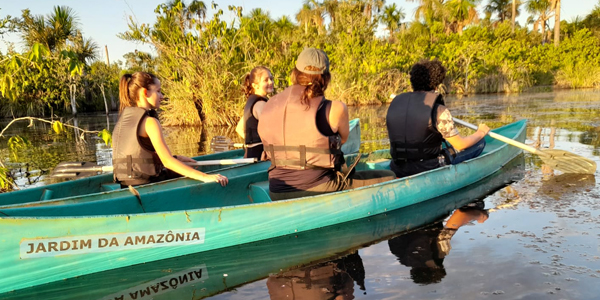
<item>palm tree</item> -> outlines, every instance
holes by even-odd
[[[392,40],[393,34],[400,26],[402,21],[405,17],[405,14],[400,6],[398,8],[394,2],[392,5],[388,5],[384,7],[383,13],[380,18],[380,22],[384,25],[389,32],[389,39]]]
[[[554,11],[555,16],[554,27],[554,43],[555,47],[558,47],[560,42],[560,16],[561,0],[552,0],[552,4]]]
[[[326,14],[329,15],[330,19],[330,28],[334,28],[335,27],[336,19],[336,13],[339,7],[339,1],[337,0],[324,0],[321,6],[322,6]]]
[[[90,38],[84,38],[79,30],[74,39],[72,44],[71,49],[76,55],[79,61],[83,63],[88,66],[95,60],[98,59],[98,52],[100,48],[96,42]]]
[[[274,22],[274,24],[279,30],[284,31],[284,32],[293,30],[295,26],[293,22],[288,17],[284,15]]]
[[[379,13],[384,6],[385,4],[385,0],[362,0],[365,1],[364,6],[364,10],[366,17],[370,20],[371,20],[374,12],[375,12],[375,14]]]
[[[537,31],[540,26],[541,28],[542,40],[546,43],[546,32],[547,22],[553,15],[553,9],[550,0],[528,0],[526,7],[527,11],[532,14],[528,21],[533,23],[534,27],[534,31]],[[537,19],[534,18],[537,17]]]
[[[511,21],[513,34],[515,30],[516,16],[518,14],[517,9],[517,2],[518,0],[512,0],[512,6]],[[519,1],[519,5],[520,4],[520,0]]]
[[[75,38],[79,26],[78,19],[74,11],[70,8],[66,6],[55,6],[52,13],[46,16],[40,15],[31,15],[28,9],[24,10],[20,21],[18,25],[25,43],[29,47],[36,43],[40,43],[44,45],[51,51],[53,51],[63,47],[68,40]]]
[[[203,20],[206,18],[207,8],[204,2],[203,1],[193,0],[187,7],[186,13],[187,19],[192,19],[195,15],[198,19]]]
[[[476,7],[480,0],[451,0],[445,4],[448,9],[450,17],[450,29],[454,32],[462,33],[463,28],[468,25],[473,23],[477,23],[479,19],[477,12]]]
[[[499,22],[504,22],[505,20],[512,19],[512,14],[513,14],[512,10],[513,2],[515,5],[515,13],[517,17],[519,13],[518,10],[518,5],[520,5],[520,0],[490,0],[488,4],[484,8],[484,12],[492,14],[496,14]]]
[[[420,4],[415,11],[415,19],[419,20],[420,19],[424,20],[426,24],[431,24],[435,21],[440,21],[445,22],[446,11],[446,7],[444,5],[444,0],[407,0],[412,2],[419,1]]]
[[[308,34],[308,26],[312,19],[312,9],[310,5],[308,4],[304,4],[302,8],[300,10],[296,15],[296,19],[300,24],[304,26],[305,35],[306,34]]]
[[[302,8],[296,16],[296,20],[300,23],[304,25],[305,29],[305,34],[307,34],[309,25],[312,24],[316,26],[320,33],[324,23],[324,18],[323,16],[324,12],[324,8],[319,5],[319,3],[314,0],[306,0]]]

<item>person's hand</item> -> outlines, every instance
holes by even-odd
[[[220,174],[215,174],[217,175],[207,175],[205,180],[206,182],[213,181],[220,183],[222,186],[226,186],[228,183],[228,179],[227,177]]]
[[[490,129],[487,125],[483,124],[479,124],[478,129],[477,131],[482,133],[483,135],[483,136],[487,135],[490,130]]]

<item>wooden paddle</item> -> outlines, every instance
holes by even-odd
[[[82,162],[65,162],[58,164],[53,171],[51,177],[68,178],[75,177],[82,173],[109,172],[113,172],[113,166],[99,166],[94,163]],[[239,159],[231,159],[211,160],[191,162],[184,163],[189,166],[225,165],[229,165],[247,163],[253,163],[257,162],[257,158],[243,158]]]
[[[594,174],[596,171],[596,163],[591,160],[567,151],[554,149],[550,150],[546,149],[546,150],[537,149],[514,140],[489,131],[488,135],[493,138],[532,153],[538,155],[543,162],[552,168],[566,173],[589,174]],[[453,117],[454,122],[477,131],[477,126]]]

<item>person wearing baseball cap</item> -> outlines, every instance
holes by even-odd
[[[349,118],[347,106],[343,102],[324,99],[324,93],[331,80],[329,57],[324,51],[314,48],[306,48],[299,55],[291,75],[292,86],[271,98],[264,106],[258,126],[258,131],[271,166],[269,173],[269,186],[271,199],[275,201],[337,191],[386,181],[395,178],[392,171],[373,171],[355,172],[354,176],[344,176],[341,172],[342,165],[345,165],[341,145],[346,142],[349,134]]]

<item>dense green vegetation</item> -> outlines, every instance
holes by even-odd
[[[387,103],[390,95],[409,90],[408,72],[412,64],[423,58],[438,58],[448,67],[448,76],[442,88],[446,92],[463,94],[501,92],[518,92],[533,86],[555,86],[573,88],[594,87],[600,84],[600,4],[585,18],[559,22],[560,0],[484,0],[482,16],[475,9],[483,0],[420,0],[413,23],[403,22],[407,13],[395,4],[385,5],[385,0],[309,0],[295,15],[295,22],[284,16],[275,20],[262,8],[243,13],[241,7],[220,7],[213,2],[212,8],[216,13],[209,18],[205,2],[174,0],[157,7],[155,24],[140,24],[130,19],[128,30],[119,35],[123,39],[152,45],[157,53],[132,52],[124,56],[124,63],[107,64],[98,60],[99,46],[92,40],[83,36],[75,13],[69,7],[57,7],[47,15],[32,15],[25,9],[19,18],[5,17],[0,20],[0,33],[17,32],[29,49],[24,54],[9,48],[8,53],[0,53],[0,116],[44,115],[81,111],[102,111],[116,107],[119,75],[126,71],[147,70],[158,74],[170,100],[164,106],[163,123],[167,125],[233,125],[238,119],[244,100],[240,87],[244,74],[257,65],[265,65],[272,69],[279,90],[285,87],[296,56],[306,46],[323,48],[330,56],[333,78],[327,96],[354,105]],[[514,16],[528,13],[531,26],[514,23]],[[224,19],[225,10],[229,10],[234,19]]]
[[[562,28],[550,28],[558,0],[515,1],[515,14],[529,12],[533,30],[528,29],[527,24],[512,24],[512,0],[491,0],[485,7],[486,17],[480,18],[475,9],[479,1],[465,0],[421,0],[414,23],[403,23],[406,13],[395,5],[384,6],[384,1],[356,0],[340,1],[307,1],[296,16],[297,25],[285,16],[275,20],[259,8],[244,14],[239,7],[227,7],[237,17],[228,22],[223,19],[223,9],[213,4],[217,12],[212,18],[206,18],[206,9],[195,1],[188,5],[177,1],[159,6],[156,11],[156,23],[149,25],[131,21],[129,30],[120,35],[123,39],[151,44],[157,50],[156,69],[171,100],[165,107],[164,118],[167,123],[177,125],[199,124],[230,125],[237,121],[244,100],[239,85],[244,74],[256,65],[266,65],[272,69],[279,90],[285,87],[296,56],[305,46],[324,48],[331,59],[333,78],[327,96],[354,105],[387,103],[389,96],[410,89],[407,74],[412,64],[423,58],[438,58],[448,67],[448,77],[443,88],[446,92],[463,94],[501,92],[518,92],[533,86],[553,85],[572,88],[593,87],[600,83],[600,47],[597,22],[600,5],[584,20],[563,23]],[[561,30],[559,43],[553,43],[552,29]],[[385,35],[379,37],[377,27],[384,29]]]

